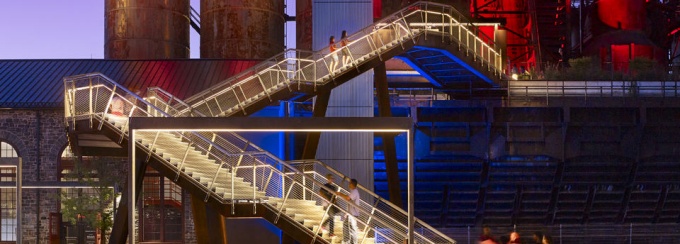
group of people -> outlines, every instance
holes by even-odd
[[[490,227],[484,226],[482,230],[482,234],[480,236],[479,240],[479,244],[519,244],[523,243],[528,244],[553,244],[552,239],[549,235],[545,235],[541,232],[534,232],[532,241],[526,242],[522,242],[518,232],[514,231],[510,233],[509,238],[506,236],[502,236],[498,242],[492,235]]]
[[[331,60],[329,65],[329,69],[331,73],[335,71],[339,63],[339,58],[336,45],[334,36],[330,36],[329,43],[329,50],[331,54]],[[342,51],[341,50],[342,56],[342,65],[344,66],[348,64],[351,60],[350,56],[350,52],[347,46],[349,42],[347,38],[347,31],[343,30],[341,34],[341,38],[340,43]]]
[[[330,238],[334,236],[334,218],[340,211],[336,205],[336,197],[340,197],[354,204],[348,204],[347,213],[342,215],[343,223],[343,243],[352,244],[359,243],[358,238],[357,222],[356,218],[360,216],[360,212],[358,207],[360,203],[360,196],[357,187],[358,183],[356,179],[351,179],[349,183],[349,195],[343,193],[338,191],[338,186],[334,184],[334,176],[331,174],[327,174],[326,177],[327,183],[323,185],[326,187],[319,190],[319,194],[326,200],[323,203],[324,208],[327,212],[328,218],[321,223],[321,228],[325,230],[327,225]]]
[[[321,229],[328,232],[330,237],[336,236],[334,231],[335,223],[335,216],[342,212],[337,206],[337,196],[349,202],[347,203],[348,209],[341,217],[343,224],[342,230],[343,232],[343,243],[348,244],[355,244],[359,242],[358,238],[357,219],[360,215],[360,211],[358,207],[360,203],[360,196],[357,188],[358,184],[357,179],[351,179],[349,183],[349,195],[345,194],[339,191],[339,187],[334,183],[335,177],[330,173],[325,176],[327,181],[319,191],[320,196],[324,198],[323,205],[328,217],[321,223]],[[484,226],[478,242],[480,244],[552,244],[552,238],[540,232],[533,232],[533,240],[522,242],[519,233],[515,231],[511,232],[508,236],[501,236],[498,241],[492,235],[490,227]]]

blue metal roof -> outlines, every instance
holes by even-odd
[[[94,72],[99,72],[131,90],[137,89],[143,90],[149,87],[159,87],[182,99],[197,93],[258,63],[258,60],[205,60],[201,59],[187,60],[70,60],[0,60],[0,108],[57,108],[63,106],[63,77]]]

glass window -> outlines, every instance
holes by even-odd
[[[16,188],[2,188],[0,191],[0,241],[16,241],[16,229],[17,225],[16,204]],[[15,182],[16,178],[16,168],[12,167],[2,167],[0,170],[0,181],[5,182]],[[19,157],[15,149],[9,144],[5,142],[0,142],[0,157],[7,158]]]
[[[183,210],[182,189],[171,181],[161,176],[156,172],[149,168],[143,184],[143,206],[140,210],[140,224],[142,234],[141,237],[142,241],[165,242],[179,242],[183,241]]]
[[[0,157],[18,157],[16,152],[13,147],[9,144],[5,142],[0,142]]]

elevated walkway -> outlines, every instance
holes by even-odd
[[[86,153],[127,155],[127,118],[135,116],[164,117],[241,116],[248,115],[278,100],[284,99],[291,100],[307,98],[334,88],[388,59],[399,55],[417,65],[446,63],[448,71],[441,72],[434,66],[421,69],[439,81],[439,86],[498,87],[503,78],[501,55],[493,46],[477,36],[477,29],[452,7],[438,4],[419,2],[363,29],[348,38],[349,44],[333,53],[289,50],[188,99],[185,103],[160,90],[156,90],[148,103],[99,73],[65,78],[65,111],[71,145],[82,154]],[[148,155],[149,165],[196,196],[205,197],[205,201],[228,217],[264,217],[302,243],[319,243],[336,242],[338,237],[331,238],[319,229],[320,222],[329,216],[319,205],[324,201],[317,194],[323,183],[317,176],[308,175],[253,145],[235,134],[165,132],[140,136],[134,145]],[[362,213],[358,220],[362,233],[361,242],[366,243],[402,243],[406,238],[406,212],[361,187],[362,195],[372,196],[359,205]],[[419,243],[456,243],[422,221],[417,221],[415,241]],[[349,63],[331,64],[334,56],[349,55]],[[112,115],[112,107],[120,103],[126,109],[121,115]],[[252,214],[243,213],[238,206],[252,204]],[[345,209],[353,203],[338,201],[338,209]]]
[[[499,87],[503,81],[503,74],[501,53],[488,38],[479,37],[477,28],[456,10],[450,6],[424,2],[418,2],[379,21],[349,36],[347,47],[341,47],[340,40],[336,43],[337,51],[328,54],[328,48],[315,52],[288,50],[185,100],[191,106],[172,116],[194,116],[194,112],[199,112],[207,116],[246,116],[278,100],[292,100],[312,97],[321,92],[328,91],[393,57],[399,56],[413,65],[438,86],[479,88]],[[340,64],[333,64],[334,56],[338,58]],[[345,55],[349,56],[347,64],[342,60]]]

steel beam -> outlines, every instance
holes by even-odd
[[[312,159],[316,158],[316,154],[318,147],[321,132],[309,132],[306,138],[302,154],[301,159]],[[325,117],[327,110],[330,97],[331,91],[323,92],[317,94],[313,109],[312,117]]]
[[[224,217],[214,210],[207,204],[203,201],[203,197],[199,196],[196,194],[191,194],[191,206],[193,215],[194,227],[198,243],[220,243],[227,244],[227,239],[226,226]]]
[[[383,140],[383,147],[388,185],[389,198],[391,202],[397,206],[403,207],[402,203],[401,194],[399,175],[397,155],[395,141],[395,137],[393,133],[379,133]],[[374,70],[374,82],[377,95],[379,116],[382,117],[392,117],[391,110],[385,63],[383,62],[382,64],[375,67]]]
[[[128,232],[128,212],[130,209],[129,203],[130,192],[127,190],[123,190],[120,202],[114,217],[114,223],[112,229],[110,238],[109,243],[125,244],[127,240]],[[144,176],[147,167],[146,158],[142,157],[136,160],[138,163],[136,170],[137,175],[135,177],[136,181],[135,188],[135,202],[138,201],[141,194]],[[126,182],[126,185],[124,189],[128,189],[130,180],[129,178]],[[127,175],[130,177],[130,174]]]

